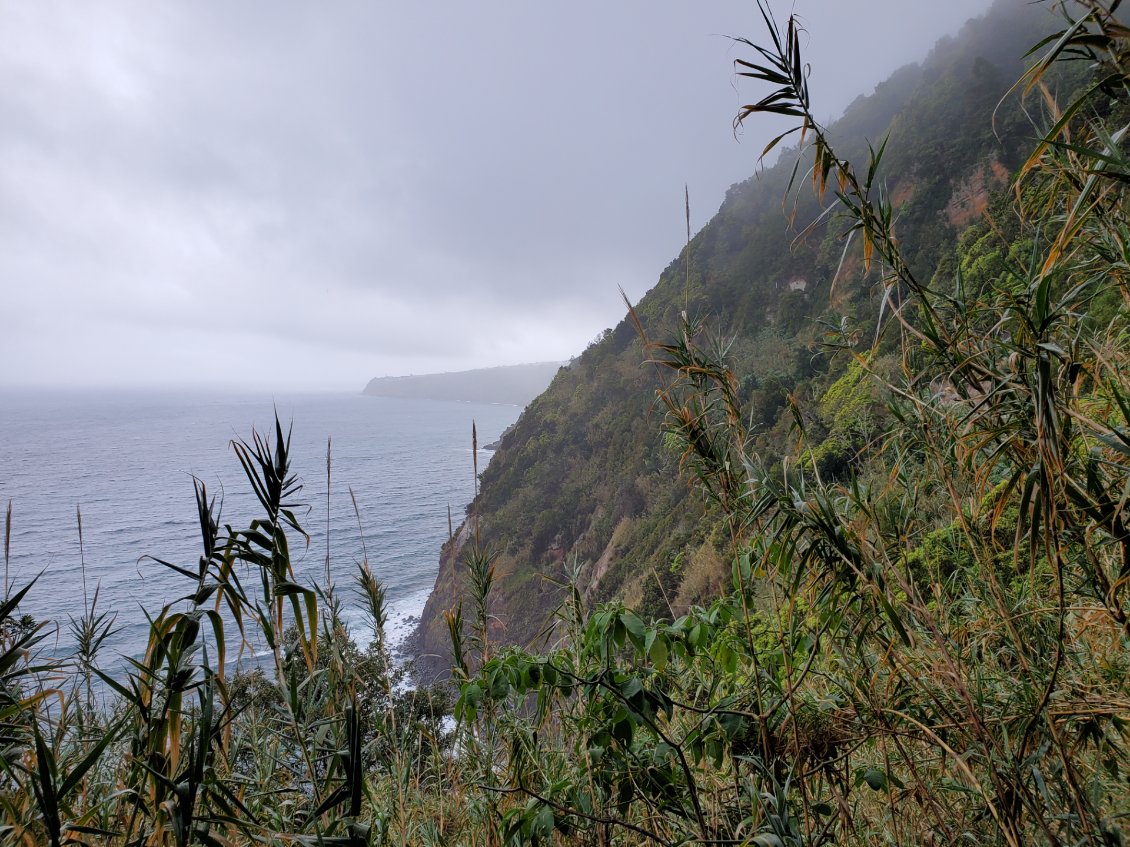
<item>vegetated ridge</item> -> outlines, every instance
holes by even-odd
[[[795,20],[779,25],[760,0],[764,31],[735,50],[753,93],[739,118],[775,113],[794,119],[814,179],[767,171],[768,188],[796,190],[798,220],[820,222],[804,237],[781,237],[780,202],[743,185],[622,325],[562,372],[508,435],[471,514],[449,546],[467,593],[445,616],[453,685],[413,686],[385,648],[386,600],[362,542],[353,585],[323,582],[300,585],[302,491],[283,426],[232,443],[259,514],[243,529],[221,521],[220,501],[197,478],[198,562],[165,562],[187,593],[149,617],[149,646],[121,679],[98,667],[115,614],[99,606],[97,589],[69,626],[76,648],[58,657],[57,623],[20,614],[19,603],[37,584],[13,585],[0,605],[0,823],[5,844],[210,845],[265,844],[672,847],[685,844],[796,847],[879,844],[1115,847],[1130,837],[1130,149],[1130,27],[1115,16],[1120,0],[1063,0],[1049,36],[1014,44],[1032,20],[1002,5],[935,53],[891,102],[868,113],[910,151],[836,143],[815,116]],[[1020,79],[1027,110],[997,109],[994,134],[976,131],[1001,80],[982,55],[1021,55],[1031,44],[1036,58]],[[227,661],[252,639],[267,646],[264,668],[232,673]],[[530,503],[543,493],[558,515],[539,529],[503,521],[538,514]],[[529,649],[504,644],[545,623],[550,643]],[[347,592],[363,602],[364,621],[342,620]],[[364,650],[349,636],[359,623],[373,636]],[[538,593],[542,578],[563,577],[560,592]],[[602,510],[612,510],[611,541],[602,540]]]
[[[541,362],[444,373],[374,378],[364,387],[363,394],[371,396],[487,403],[525,406],[547,387],[563,363],[557,362]]]
[[[680,478],[680,452],[665,441],[654,400],[659,377],[627,316],[557,374],[549,388],[528,405],[481,476],[481,491],[468,510],[468,522],[443,549],[437,580],[415,639],[425,678],[449,670],[450,642],[442,613],[455,607],[463,593],[462,548],[477,520],[483,543],[497,554],[492,609],[498,639],[529,645],[547,639],[567,571],[576,566],[586,602],[618,598],[644,613],[671,617],[717,592],[729,579],[725,532],[707,502]],[[668,339],[677,329],[680,313],[702,317],[727,346],[733,370],[742,375],[739,391],[763,455],[783,454],[791,420],[785,405],[789,395],[819,398],[844,375],[847,361],[828,356],[820,344],[830,325],[874,326],[881,307],[876,275],[866,273],[858,240],[847,247],[835,217],[802,231],[823,210],[810,191],[786,196],[796,156],[786,149],[779,163],[730,188],[720,209],[635,307],[649,336]],[[890,134],[881,172],[897,216],[899,237],[912,268],[926,277],[952,269],[956,244],[1006,186],[1037,133],[1015,97],[1003,99],[1024,68],[1020,58],[1050,25],[1047,8],[1000,1],[985,15],[938,43],[924,62],[902,67],[867,96],[858,97],[829,129],[841,156],[858,160]],[[815,426],[830,436],[820,461],[832,473],[847,466],[861,436],[832,400]]]

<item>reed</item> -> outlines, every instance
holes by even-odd
[[[222,506],[194,479],[201,551],[194,564],[154,560],[183,580],[184,595],[150,615],[148,647],[120,679],[100,669],[97,657],[114,623],[93,598],[70,626],[79,648],[65,664],[40,654],[50,624],[20,617],[19,605],[36,584],[8,585],[11,503],[5,521],[5,598],[0,604],[0,839],[17,845],[365,845],[388,844],[786,845],[881,844],[1116,845],[1126,841],[1130,672],[1130,337],[1130,226],[1125,195],[1130,163],[1123,141],[1130,97],[1130,32],[1114,18],[1116,4],[1087,0],[1061,7],[1067,21],[1020,87],[1041,95],[1059,58],[1082,55],[1096,69],[1095,81],[1062,105],[1044,96],[1046,132],[1016,177],[1000,274],[977,277],[978,245],[964,242],[953,275],[924,282],[910,268],[881,176],[883,143],[860,171],[839,156],[813,113],[796,21],[780,26],[762,3],[767,43],[744,42],[738,72],[772,89],[740,112],[739,121],[767,112],[794,117],[813,188],[834,193],[844,229],[874,268],[883,304],[878,327],[833,326],[824,342],[847,364],[818,400],[842,410],[864,385],[868,424],[840,468],[826,466],[810,397],[790,397],[792,450],[782,458],[761,456],[727,346],[687,309],[670,340],[653,340],[632,313],[660,382],[656,397],[666,435],[725,530],[732,580],[722,597],[671,619],[647,620],[620,603],[586,607],[579,563],[571,560],[559,639],[540,653],[502,645],[491,597],[504,589],[478,513],[460,566],[468,601],[448,613],[456,689],[415,687],[386,649],[384,589],[371,570],[362,532],[356,579],[375,637],[360,648],[342,625],[327,540],[325,585],[299,585],[293,548],[303,544],[301,484],[291,471],[290,435],[276,418],[272,432],[231,443],[260,513],[242,530],[221,523]],[[258,642],[270,649],[270,667],[232,673],[230,660]],[[477,428],[472,424],[472,465],[478,492]],[[326,443],[327,503],[332,479],[332,444]],[[93,701],[94,680],[107,691],[104,704]]]

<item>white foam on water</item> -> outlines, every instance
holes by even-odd
[[[143,557],[154,556],[194,571],[200,552],[192,477],[206,481],[210,495],[223,500],[222,522],[240,530],[261,512],[233,453],[229,441],[249,438],[252,428],[272,433],[275,408],[286,427],[293,419],[292,468],[304,484],[298,516],[311,538],[308,547],[296,533],[289,533],[297,583],[310,587],[322,579],[326,552],[326,439],[332,436],[333,456],[329,511],[331,570],[351,633],[363,649],[373,638],[354,585],[358,559],[366,558],[388,597],[387,638],[396,661],[408,661],[404,644],[416,625],[438,571],[440,548],[448,533],[448,509],[458,517],[473,493],[469,443],[472,418],[483,440],[494,440],[519,415],[519,408],[325,394],[286,398],[118,392],[0,393],[0,508],[13,503],[11,580],[17,589],[43,571],[19,611],[59,623],[58,638],[45,648],[63,657],[71,650],[67,619],[82,614],[84,574],[89,595],[101,584],[97,610],[116,615],[116,627],[101,656],[101,668],[118,676],[129,670],[125,657],[143,655],[150,630],[143,609],[153,613],[195,589],[191,581]],[[255,641],[243,649],[242,659],[260,662],[271,654]],[[237,630],[227,621],[227,654],[230,661],[240,653]],[[239,574],[248,593],[260,591],[258,573]],[[75,507],[83,507],[83,550],[80,558]],[[353,511],[349,489],[355,493],[362,527]]]

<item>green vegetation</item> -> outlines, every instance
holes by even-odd
[[[525,646],[535,644],[564,595],[558,587],[572,557],[585,566],[579,579],[586,600],[623,600],[646,616],[674,617],[718,595],[729,554],[720,515],[681,474],[677,454],[664,449],[655,397],[657,375],[628,317],[558,373],[549,389],[529,405],[484,472],[481,493],[472,508],[485,540],[498,552],[495,609],[505,624],[499,635]],[[785,198],[798,154],[786,150],[778,164],[731,188],[721,208],[634,308],[649,335],[660,339],[677,335],[683,310],[707,327],[739,380],[737,388],[755,440],[751,451],[772,459],[790,454],[787,397],[804,398],[807,415],[849,364],[847,358],[830,355],[824,333],[844,320],[871,341],[882,305],[874,293],[878,272],[865,270],[858,238],[845,248],[840,227],[813,192],[796,192]],[[1009,174],[1023,163],[1037,133],[1028,116],[1038,99],[1002,98],[1023,71],[1022,55],[1055,24],[1045,8],[1005,1],[937,47],[921,66],[909,66],[853,104],[828,131],[848,161],[867,157],[867,140],[889,135],[882,174],[898,216],[900,242],[914,273],[926,279],[955,258],[954,244],[986,204],[1007,193]],[[427,669],[428,678],[446,672],[449,651],[443,613],[461,597],[457,545],[445,553],[435,593],[423,616],[419,653],[443,657]],[[897,337],[887,336],[877,355],[896,358]],[[680,558],[681,573],[663,575],[664,592],[658,590],[657,574]]]
[[[290,543],[305,536],[294,515],[301,486],[290,472],[289,436],[277,422],[273,440],[258,436],[232,444],[263,513],[243,531],[221,526],[217,508],[202,482],[195,482],[202,551],[195,567],[157,560],[187,580],[187,593],[151,618],[148,648],[124,680],[100,671],[97,656],[114,619],[96,611],[97,594],[83,617],[70,623],[78,646],[72,662],[39,661],[34,654],[46,626],[15,617],[19,602],[35,583],[13,594],[0,608],[0,835],[13,844],[225,844],[238,843],[377,844],[393,829],[405,843],[415,841],[406,816],[421,803],[442,818],[446,799],[439,791],[454,765],[445,754],[451,742],[440,721],[451,708],[444,691],[404,690],[403,672],[394,667],[384,646],[384,593],[362,559],[356,584],[369,611],[374,635],[371,647],[360,651],[348,637],[339,615],[341,598],[330,580],[316,591],[294,583]],[[256,667],[231,674],[231,647],[256,641],[269,650],[271,673]]]
[[[288,545],[298,535],[286,434],[234,445],[264,514],[246,530],[221,529],[205,489],[197,488],[203,553],[196,568],[173,566],[191,585],[184,600],[153,617],[149,650],[124,682],[97,670],[97,647],[106,622],[91,609],[73,625],[83,647],[69,669],[35,662],[42,627],[16,618],[23,588],[0,607],[0,802],[4,838],[18,844],[387,844],[788,845],[875,844],[1120,845],[1130,831],[1130,521],[1130,224],[1125,186],[1130,182],[1130,33],[1102,0],[1064,6],[1064,30],[1044,41],[1017,87],[1047,126],[1030,150],[1009,160],[1009,190],[979,196],[975,216],[927,177],[907,188],[907,170],[894,171],[896,134],[855,169],[812,116],[796,28],[765,15],[767,47],[743,40],[738,72],[767,87],[738,119],[773,111],[796,119],[802,168],[772,171],[766,182],[795,198],[799,216],[832,205],[808,236],[818,249],[778,256],[769,287],[741,288],[716,266],[738,262],[751,230],[722,252],[704,247],[736,224],[742,191],[660,282],[660,291],[554,381],[507,436],[466,524],[448,548],[451,605],[441,622],[453,655],[455,738],[445,736],[436,693],[403,690],[381,647],[381,588],[361,569],[377,645],[361,652],[342,635],[333,586],[315,592],[294,584]],[[941,163],[966,189],[1005,163],[980,128],[932,141]],[[218,607],[271,648],[271,672],[226,678],[227,627]],[[726,342],[703,316],[743,297],[776,316]],[[540,651],[511,645],[514,602],[557,606]],[[533,550],[562,576],[556,587],[511,564]],[[986,92],[943,85],[947,121]],[[517,519],[533,497],[545,518],[505,535],[498,522]],[[111,709],[90,706],[92,675],[117,693]],[[588,487],[600,506],[592,513],[568,503]],[[895,129],[906,111],[867,101]],[[619,425],[646,406],[649,385],[656,403],[636,428]],[[497,488],[505,482],[524,500],[510,506]],[[953,43],[939,55],[956,66],[964,53]],[[968,43],[1003,40],[967,29]],[[973,80],[995,75],[972,61]]]

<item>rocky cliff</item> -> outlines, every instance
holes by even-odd
[[[566,579],[575,578],[589,603],[616,596],[652,615],[669,616],[715,592],[729,574],[720,526],[707,502],[679,477],[679,452],[665,442],[661,416],[653,404],[658,377],[634,328],[626,318],[557,374],[546,391],[529,404],[482,475],[481,492],[468,510],[497,556],[493,607],[498,638],[528,644],[552,636],[552,619]],[[840,221],[827,218],[800,234],[823,211],[801,177],[801,189],[785,202],[796,152],[784,152],[781,163],[732,188],[718,212],[635,307],[649,337],[665,339],[675,332],[682,311],[701,318],[744,377],[738,390],[763,454],[772,456],[788,434],[787,396],[818,396],[843,375],[845,363],[827,355],[821,341],[831,327],[873,333],[880,307],[875,276],[867,274],[857,244],[846,244]],[[1046,13],[1014,0],[1004,0],[954,38],[942,41],[922,64],[903,68],[869,95],[858,98],[830,131],[839,153],[859,160],[889,132],[889,142],[881,170],[916,275],[926,279],[946,273],[959,237],[1000,191],[1034,131],[1017,101],[1002,99],[1022,69],[1016,60],[1046,27]],[[448,668],[449,644],[442,613],[463,595],[458,537],[443,550],[436,586],[424,612],[416,642],[427,676]],[[841,456],[822,457],[832,474]],[[792,213],[799,226],[789,231],[785,213]]]

